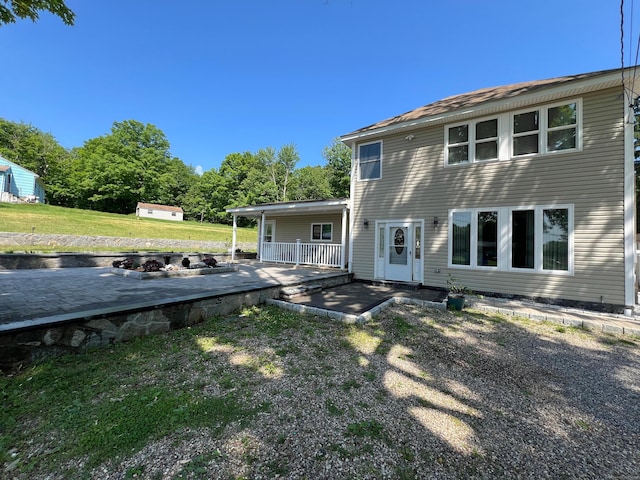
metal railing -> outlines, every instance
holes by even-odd
[[[342,255],[342,246],[339,244],[327,244],[305,243],[299,241],[294,243],[282,242],[265,242],[262,246],[263,248],[261,258],[262,261],[300,265],[312,265],[334,267],[342,267],[341,261]]]

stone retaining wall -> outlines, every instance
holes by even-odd
[[[163,333],[198,324],[209,318],[220,315],[227,315],[242,308],[266,303],[267,299],[279,298],[283,284],[265,287],[252,287],[218,296],[199,298],[186,297],[181,299],[154,302],[149,307],[128,309],[124,307],[114,306],[113,311],[93,314],[79,314],[78,318],[74,318],[74,314],[61,315],[57,320],[51,317],[49,322],[0,331],[0,370],[12,370],[53,357],[71,353],[83,353],[95,348],[108,347],[116,343],[131,340],[137,337]],[[313,280],[314,284],[329,287],[350,283],[352,279],[352,274],[342,273],[328,275]]]
[[[61,235],[56,234],[22,233],[0,232],[0,246],[6,250],[11,249],[20,250],[24,247],[44,246],[58,248],[63,251],[65,247],[86,248],[88,252],[97,247],[107,247],[120,248],[124,250],[150,250],[159,249],[176,251],[203,252],[212,253],[229,251],[231,246],[229,242],[215,241],[176,240],[122,237]],[[256,251],[257,246],[255,242],[245,242],[236,244],[236,248],[245,251]]]
[[[93,348],[106,347],[142,336],[163,333],[197,324],[208,318],[218,315],[227,315],[243,307],[266,303],[266,298],[275,298],[279,295],[280,285],[223,296],[161,305],[157,307],[136,311],[115,312],[111,315],[103,315],[85,319],[81,318],[55,324],[4,333],[0,333],[0,370],[10,370],[49,358],[70,353],[81,353]]]

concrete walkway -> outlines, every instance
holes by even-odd
[[[365,321],[385,307],[397,303],[411,303],[438,308],[445,308],[446,292],[429,289],[408,290],[379,285],[371,285],[359,282],[336,286],[322,291],[293,298],[288,301],[300,308],[291,308],[297,311],[317,314],[325,309],[327,317],[338,318],[332,313],[337,311],[342,313],[342,318],[348,321]],[[599,313],[592,311],[574,309],[532,302],[486,297],[467,296],[465,308],[527,318],[538,321],[547,321],[563,325],[581,327],[609,333],[626,334],[640,336],[640,318],[621,315]],[[282,301],[270,301],[272,303],[287,307]]]
[[[622,315],[602,313],[592,311],[569,308],[526,301],[512,300],[484,297],[469,297],[466,304],[471,308],[510,315],[516,315],[534,320],[551,322],[569,326],[581,327],[608,333],[634,335],[640,337],[640,317],[636,316],[632,317]]]
[[[238,271],[189,277],[143,280],[112,275],[110,268],[98,267],[41,269],[35,270],[0,270],[0,330],[9,330],[20,324],[45,323],[53,319],[98,312],[116,311],[123,308],[138,307],[153,308],[157,305],[189,298],[214,297],[236,292],[277,285],[286,286],[312,282],[322,277],[341,275],[345,272],[328,269],[298,267],[247,262],[238,264]],[[521,301],[471,297],[467,303],[469,307],[486,311],[492,311],[573,326],[581,326],[606,332],[636,335],[640,336],[640,318],[578,310]],[[358,283],[326,288],[321,292],[292,301],[346,314],[360,313],[392,297],[412,297],[439,302],[444,298],[444,293],[426,289],[414,291]]]

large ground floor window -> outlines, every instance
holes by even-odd
[[[510,207],[467,209],[455,209],[449,211],[449,267],[563,273],[568,274],[573,273],[573,205],[561,205],[560,206]]]

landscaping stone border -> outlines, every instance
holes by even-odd
[[[153,272],[148,272],[119,268],[112,268],[111,273],[120,276],[143,280],[154,279],[177,277],[184,277],[225,273],[238,271],[238,266],[215,266],[217,267],[198,268],[194,268]]]
[[[307,305],[293,303],[282,300],[267,298],[266,304],[297,312],[298,313],[316,315],[321,317],[325,317],[347,323],[357,323],[361,324],[368,321],[385,309],[395,304],[407,304],[433,308],[441,310],[446,310],[446,299],[442,302],[435,302],[419,299],[407,297],[392,297],[386,301],[359,315],[354,315]]]
[[[128,257],[133,258],[135,263],[142,264],[147,260],[154,259],[165,264],[164,259],[167,255],[170,259],[169,263],[175,263],[180,264],[182,258],[187,257],[193,263],[201,262],[206,257],[213,257],[222,262],[229,262],[231,258],[231,253],[197,253],[163,252],[115,252],[111,253],[62,253],[40,254],[0,254],[0,270],[21,269],[64,268],[93,267],[111,267],[114,261],[122,260]],[[235,255],[237,260],[250,259],[255,259],[257,254],[249,252],[242,252]]]

